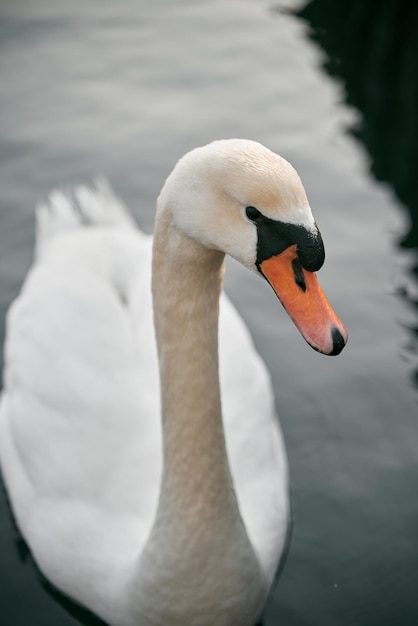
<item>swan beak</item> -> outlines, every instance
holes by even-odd
[[[346,344],[348,336],[345,328],[341,321],[331,307],[319,284],[315,273],[305,270],[300,263],[295,245],[287,248],[282,252],[263,261],[260,265],[261,272],[270,284],[289,315],[304,338],[312,348],[326,355],[336,355],[340,353]]]

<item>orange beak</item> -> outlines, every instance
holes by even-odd
[[[331,307],[319,285],[316,274],[303,269],[299,261],[295,245],[287,248],[278,255],[271,257],[260,264],[260,270],[272,287],[289,315],[304,338],[315,350],[327,355],[338,355],[344,347],[348,338],[346,329]]]

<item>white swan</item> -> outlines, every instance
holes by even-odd
[[[20,294],[8,313],[4,384],[0,410],[0,449],[3,474],[16,521],[40,569],[58,588],[114,626],[253,626],[263,610],[286,541],[289,513],[286,456],[275,413],[269,377],[239,316],[221,292],[224,252],[268,280],[309,343],[319,351],[336,355],[345,345],[346,332],[321,293],[313,273],[323,262],[323,246],[301,182],[292,166],[256,142],[226,139],[192,151],[180,160],[166,182],[158,201],[153,250],[152,288],[159,363],[154,345],[151,294],[151,238],[141,233],[108,188],[77,189],[73,198],[56,191],[38,212],[37,257]],[[220,371],[221,395],[218,374],[218,304],[221,296]]]

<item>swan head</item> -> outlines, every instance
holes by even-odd
[[[295,169],[286,160],[255,141],[239,139],[219,140],[191,151],[181,158],[168,178],[159,197],[158,206],[170,210],[174,224],[180,232],[207,248],[228,254],[245,266],[263,277],[268,281],[307,342],[315,349],[325,354],[339,354],[347,340],[347,333],[342,323],[331,308],[318,284],[315,273],[324,264],[325,254],[323,240],[316,224],[301,180]]]

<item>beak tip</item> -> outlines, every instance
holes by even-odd
[[[331,331],[331,335],[332,339],[333,347],[332,351],[328,355],[333,356],[340,354],[347,342],[347,334],[344,332],[344,336],[338,327],[333,327]]]

